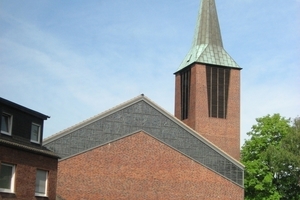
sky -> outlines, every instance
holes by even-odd
[[[191,47],[201,0],[113,0],[109,1],[99,0],[0,0],[0,96],[16,103],[50,116],[44,123],[44,139],[56,133],[140,95],[143,94],[170,113],[174,114],[175,79],[174,74]],[[247,138],[247,133],[256,122],[254,119],[279,112],[285,118],[294,118],[300,115],[300,11],[300,0],[216,0],[217,9],[224,48],[242,68],[241,75],[241,146]]]

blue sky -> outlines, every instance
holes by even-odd
[[[0,88],[0,96],[17,103],[51,116],[45,123],[44,136],[47,137],[73,125],[137,96],[142,93],[172,114],[174,106],[174,74],[191,46],[199,8],[200,0],[179,0],[175,1],[147,0],[115,0],[111,1],[95,0],[82,1],[78,0],[0,0],[0,67],[1,71]],[[270,114],[279,113],[283,116],[293,118],[300,115],[300,41],[300,0],[216,0],[217,8],[224,46],[226,50],[243,69],[241,79],[241,145],[256,118]]]

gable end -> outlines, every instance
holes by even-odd
[[[143,130],[159,140],[197,161],[207,167],[226,177],[238,185],[243,186],[243,167],[227,157],[215,149],[204,140],[202,140],[197,134],[192,134],[189,130],[184,128],[173,120],[168,117],[163,113],[156,109],[146,101],[142,100],[121,109],[118,109],[117,111],[86,125],[74,130],[67,134],[58,137],[43,145],[58,154],[62,158],[68,157],[116,140],[126,136],[137,131]]]

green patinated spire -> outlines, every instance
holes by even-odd
[[[202,0],[202,1],[198,18],[197,26],[195,32],[194,40],[191,48],[189,52],[181,64],[177,71],[179,71],[183,69],[191,64],[196,62],[199,63],[209,64],[222,66],[227,67],[236,68],[240,68],[237,63],[233,60],[223,47],[220,29],[218,19],[215,2],[214,0]]]

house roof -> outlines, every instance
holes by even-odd
[[[41,119],[46,120],[48,118],[50,118],[50,116],[48,116],[39,112],[33,110],[23,106],[10,101],[0,97],[0,103],[1,103],[8,106],[22,111],[28,114],[32,115]]]
[[[44,146],[58,154],[62,159],[66,159],[70,157],[75,156],[86,151],[112,142],[139,131],[145,132],[189,157],[199,163],[211,169],[239,185],[243,186],[243,165],[199,134],[159,106],[143,95],[141,95],[124,103],[62,131],[47,138],[43,142]]]
[[[191,48],[176,72],[178,72],[194,63],[200,63],[216,65],[227,67],[241,69],[238,65],[230,56],[225,50],[223,46],[220,28],[217,13],[215,2],[214,0],[202,0],[198,17],[197,25],[195,31],[194,40]]]
[[[56,154],[45,147],[41,146],[34,145],[23,142],[13,139],[10,138],[12,137],[1,137],[0,140],[0,145],[1,145],[13,148],[22,150],[23,151],[27,151],[33,153],[42,155],[55,158],[60,158],[60,157],[56,155]]]

